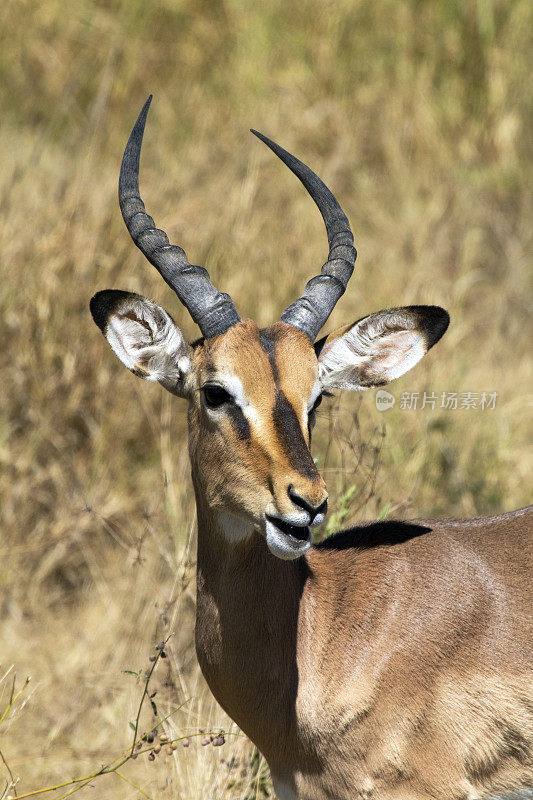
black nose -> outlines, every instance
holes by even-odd
[[[311,523],[318,514],[325,514],[327,511],[327,498],[317,506],[313,506],[310,504],[303,498],[294,491],[292,484],[288,488],[288,496],[294,504],[308,512],[311,516]]]

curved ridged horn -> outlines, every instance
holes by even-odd
[[[141,147],[148,110],[152,99],[151,94],[141,112],[132,131],[125,149],[119,177],[119,202],[123,218],[133,241],[178,296],[200,328],[206,338],[217,336],[225,332],[233,325],[241,320],[229,295],[219,292],[211,283],[208,272],[205,268],[190,264],[183,249],[176,245],[171,245],[165,232],[155,227],[154,220],[147,214],[139,192],[139,168]]]
[[[333,194],[312,170],[288,152],[262,134],[252,129],[251,132],[264,142],[289,168],[300,180],[311,196],[321,213],[325,224],[329,245],[328,261],[322,266],[320,275],[312,278],[307,284],[301,297],[290,305],[281,316],[281,320],[301,330],[314,342],[320,330],[330,315],[337,302],[345,291],[349,280],[352,274],[357,253],[354,244],[354,238],[347,218]]]

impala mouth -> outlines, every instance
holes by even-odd
[[[301,557],[309,548],[311,544],[311,534],[308,526],[297,526],[290,524],[279,518],[266,514],[266,535],[267,545],[274,555],[285,560],[290,560]]]

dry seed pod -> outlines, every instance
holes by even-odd
[[[134,753],[129,757],[132,759],[137,759],[139,754],[139,753],[136,752]]]
[[[158,755],[161,750],[161,744],[156,744],[154,748],[153,747],[153,752]]]
[[[185,737],[182,741],[182,746],[186,748],[190,746],[190,741],[188,737]]]
[[[151,751],[148,756],[148,760],[150,761],[154,761],[155,759],[155,755],[153,751]]]
[[[163,640],[156,645],[155,649],[159,650],[163,650],[165,646],[165,642]]]
[[[173,748],[172,746],[168,746],[166,749],[167,755],[172,755],[173,753]]]
[[[152,655],[149,656],[149,661],[151,662],[155,662],[156,658],[156,656]]]
[[[155,738],[155,733],[154,735],[153,731],[149,731],[146,735],[146,740],[148,743],[152,743],[153,742]]]
[[[225,744],[225,738],[223,734],[219,734],[214,740],[213,742],[213,746],[217,747]]]
[[[202,746],[206,746],[210,744],[211,742],[211,738],[208,736],[203,736],[201,740],[201,744]]]
[[[170,746],[172,751],[175,751],[177,748],[177,744],[173,742]]]
[[[166,743],[168,740],[168,736],[165,734],[160,734],[159,738],[162,743]]]

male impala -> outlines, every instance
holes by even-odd
[[[301,180],[324,217],[329,243],[329,260],[274,325],[260,330],[252,320],[241,320],[229,296],[216,291],[205,268],[190,265],[182,248],[171,244],[145,212],[138,185],[139,158],[150,98],[141,112],[125,150],[119,181],[119,202],[131,238],[176,293],[202,331],[202,338],[188,345],[167,311],[139,295],[113,290],[98,292],[91,301],[92,315],[118,357],[136,375],[155,382],[188,401],[189,448],[198,514],[198,554],[196,646],[200,666],[216,699],[267,758],[279,799],[469,800],[533,786],[533,706],[531,648],[531,508],[488,518],[372,523],[343,532],[312,548],[309,527],[321,523],[326,512],[327,492],[309,451],[315,411],[323,393],[333,389],[360,389],[383,385],[412,368],[445,332],[449,320],[447,312],[435,306],[414,306],[379,311],[314,342],[352,275],[356,255],[349,223],[331,192],[310,169],[266,137],[257,134]]]

